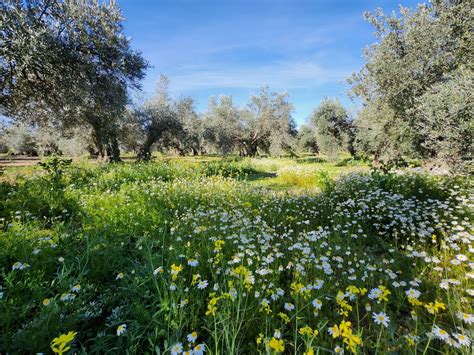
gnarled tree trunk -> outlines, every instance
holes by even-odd
[[[151,158],[151,148],[156,139],[155,135],[151,133],[147,134],[147,135],[144,143],[139,150],[137,156],[138,161],[149,161]]]

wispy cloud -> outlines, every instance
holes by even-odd
[[[252,89],[267,85],[276,89],[291,89],[313,87],[321,85],[330,82],[342,81],[350,74],[350,69],[332,68],[322,66],[315,62],[310,61],[292,60],[286,60],[269,64],[246,67],[240,67],[220,65],[216,66],[197,68],[176,72],[171,76],[173,89],[178,90],[193,90],[215,88],[235,88]]]

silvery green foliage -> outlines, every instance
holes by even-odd
[[[59,155],[74,156],[80,156],[86,154],[90,136],[91,134],[90,130],[85,127],[72,128],[67,131],[59,131],[54,127],[47,125],[37,126],[29,125],[23,122],[18,122],[6,127],[2,133],[0,144],[5,145],[5,151],[20,155],[39,156]]]
[[[291,153],[294,148],[294,138],[296,135],[296,125],[292,116],[293,106],[288,100],[288,94],[284,92],[280,93],[274,92],[270,92],[268,87],[263,87],[258,95],[252,95],[247,108],[248,115],[247,120],[243,122],[242,129],[244,133],[241,139],[241,143],[244,147],[244,155],[251,156],[256,154],[258,148],[264,153],[269,153],[273,155],[280,155],[284,153]]]
[[[203,129],[202,121],[196,111],[194,99],[190,97],[182,97],[174,102],[174,109],[177,115],[178,119],[181,123],[182,129],[177,136],[172,137],[174,142],[173,147],[182,155],[189,153],[196,155],[204,152]]]
[[[435,84],[417,100],[413,113],[417,119],[417,124],[425,139],[422,143],[424,148],[438,158],[449,163],[454,169],[463,169],[463,159],[473,160],[473,149],[474,136],[474,80],[470,71],[462,68],[446,78],[446,82]]]
[[[62,129],[86,124],[93,128],[93,141],[102,155],[107,150],[115,150],[117,145],[114,139],[116,117],[122,113],[128,98],[128,88],[139,88],[139,81],[144,75],[144,70],[147,66],[140,53],[132,50],[130,46],[130,39],[124,38],[122,25],[123,17],[118,6],[114,1],[104,2],[88,0],[29,0],[25,1],[7,0],[1,3],[0,28],[1,55],[0,66],[0,88],[2,93],[0,107],[3,113],[15,119],[22,119],[32,123],[50,123]]]
[[[209,107],[203,118],[204,132],[204,138],[209,151],[223,154],[227,154],[235,151],[238,147],[238,140],[237,140],[240,127],[240,111],[233,103],[231,96],[221,96],[218,100],[212,96],[209,100]]]
[[[38,148],[37,135],[33,127],[27,125],[24,123],[20,122],[8,127],[3,133],[2,140],[6,146],[8,151],[12,153],[17,154],[32,156],[38,156]]]
[[[314,127],[310,124],[305,124],[307,125],[302,125],[298,131],[297,142],[299,150],[304,151],[302,152],[318,153],[319,151]]]
[[[446,93],[451,90],[442,86],[455,87],[455,82],[463,76],[468,80],[472,80],[472,75],[473,43],[474,12],[472,2],[466,1],[434,1],[427,4],[420,4],[414,11],[401,6],[399,17],[394,13],[386,16],[381,9],[365,15],[367,20],[375,27],[377,41],[365,50],[366,64],[359,73],[353,74],[349,81],[352,85],[352,94],[362,99],[364,107],[356,121],[356,125],[368,127],[358,131],[357,142],[359,149],[380,159],[388,160],[406,157],[432,159],[442,159],[453,154],[461,154],[464,158],[467,151],[449,154],[440,152],[435,133],[431,127],[433,118],[427,118],[431,115],[442,116],[449,125],[455,125],[460,116],[444,115],[440,112],[421,113],[423,97],[429,96],[436,110],[449,110],[450,102],[434,94],[440,90]],[[464,135],[455,134],[450,136],[454,147],[464,144],[458,140]],[[472,121],[472,115],[463,115],[463,120]],[[453,74],[463,67],[463,75]],[[452,97],[455,103],[463,98],[455,98],[456,93]],[[464,122],[463,126],[468,126],[473,124]]]
[[[377,161],[389,161],[395,157],[399,156],[400,151],[411,151],[412,139],[410,135],[411,131],[407,123],[399,121],[397,125],[394,124],[395,120],[394,111],[382,100],[374,100],[371,104],[363,107],[359,112],[354,123],[357,127],[354,145],[357,152],[366,154],[372,157]]]
[[[348,112],[337,99],[333,99],[325,98],[317,108],[313,112],[310,118],[311,124],[313,126],[317,144],[321,153],[328,155],[332,159],[337,158],[342,152],[351,150],[351,127]]]
[[[202,151],[202,130],[201,122],[195,110],[193,98],[187,97],[183,97],[175,99],[170,96],[169,89],[169,80],[166,76],[162,75],[157,85],[156,92],[152,98],[146,101],[136,109],[134,114],[138,123],[139,129],[144,133],[144,140],[139,149],[138,155],[140,159],[150,159],[152,146],[156,145],[160,150],[165,151],[175,150],[181,155],[188,153],[196,154]]]
[[[258,95],[252,95],[246,107],[234,107],[231,96],[221,96],[218,101],[212,96],[210,100],[209,108],[204,118],[204,137],[213,149],[224,154],[236,152],[243,156],[254,156],[258,153],[270,153],[277,155],[293,150],[294,140],[296,133],[295,124],[291,114],[293,107],[289,102],[287,93],[270,92],[268,87],[263,87]]]

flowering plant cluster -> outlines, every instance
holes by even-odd
[[[275,191],[238,178],[200,174],[194,165],[176,162],[109,166],[72,165],[60,194],[51,200],[43,191],[53,183],[36,174],[6,186],[1,192],[6,202],[0,211],[0,349],[13,353],[56,352],[124,352],[181,354],[286,353],[451,353],[472,354],[471,342],[474,320],[474,241],[472,221],[473,196],[469,184],[455,178],[436,178],[425,175],[360,173],[345,175],[316,194],[315,190]]]

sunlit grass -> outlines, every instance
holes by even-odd
[[[287,158],[191,157],[178,158],[161,156],[149,163],[98,164],[85,161],[73,163],[59,179],[36,167],[7,169],[0,185],[0,290],[0,349],[13,353],[46,352],[64,342],[72,352],[178,353],[187,350],[217,354],[248,353],[330,353],[343,349],[348,353],[472,353],[469,344],[473,322],[472,205],[471,180],[463,178],[369,172],[366,164],[357,161],[329,162],[320,157]]]

